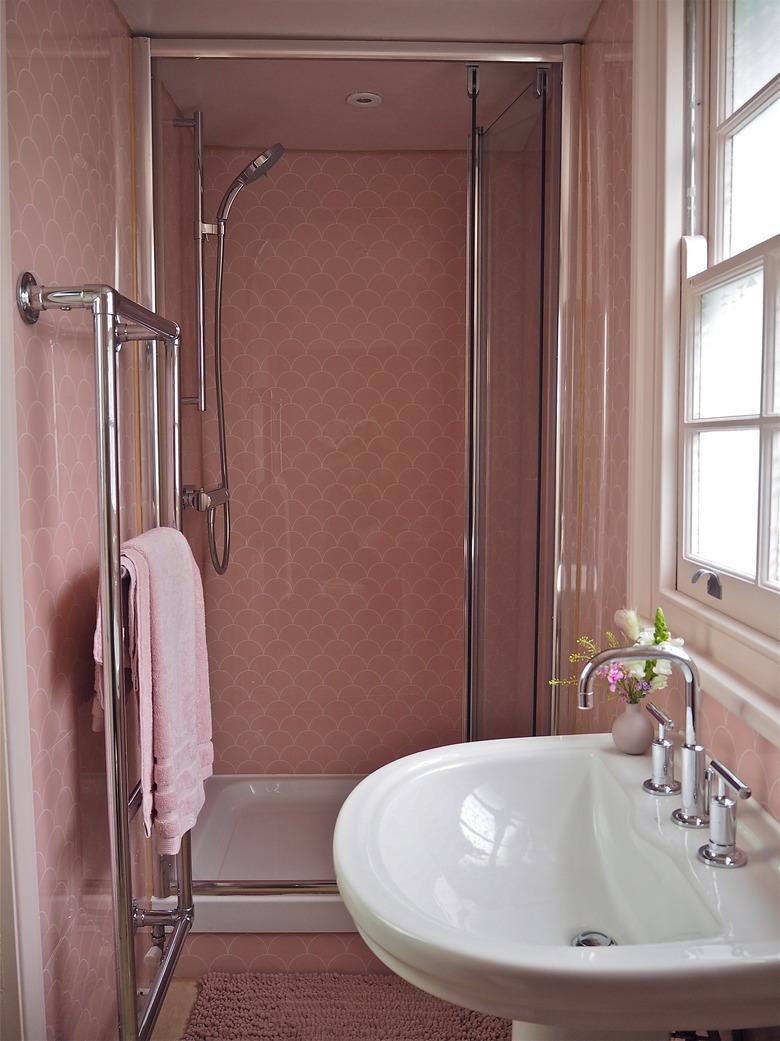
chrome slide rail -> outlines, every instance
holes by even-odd
[[[92,310],[95,351],[97,438],[97,467],[99,502],[99,594],[103,640],[106,774],[116,960],[118,1041],[148,1041],[193,917],[192,880],[189,833],[184,837],[176,862],[176,904],[171,910],[155,911],[135,905],[132,894],[132,872],[129,822],[140,806],[140,782],[130,793],[127,772],[127,723],[125,715],[126,692],[123,661],[122,576],[120,559],[121,533],[119,478],[118,352],[127,341],[156,341],[165,344],[170,431],[161,429],[158,410],[151,409],[154,466],[160,470],[152,484],[155,498],[166,499],[152,504],[157,522],[181,529],[180,327],[118,293],[110,286],[97,284],[71,287],[41,286],[30,272],[24,272],[17,282],[17,304],[25,322],[36,323],[44,310]],[[163,947],[162,957],[144,1005],[139,1008],[135,970],[134,937],[138,928],[152,928],[152,940]]]

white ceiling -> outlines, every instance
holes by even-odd
[[[154,70],[183,114],[203,110],[205,139],[208,145],[259,149],[277,141],[294,150],[374,151],[465,150],[471,121],[465,66],[460,62],[357,61],[351,60],[159,59]],[[536,78],[533,66],[504,62],[480,65],[479,122],[485,127]],[[359,90],[380,94],[384,100],[378,107],[360,108],[346,104],[346,96]]]
[[[118,0],[118,4],[134,33],[153,36],[255,37],[260,36],[330,39],[465,41],[563,42],[582,39],[600,0],[226,0]]]

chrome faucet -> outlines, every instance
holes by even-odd
[[[593,709],[592,683],[599,670],[612,662],[630,661],[667,660],[682,672],[685,683],[685,742],[681,752],[682,775],[681,782],[681,806],[672,813],[672,820],[678,825],[689,828],[704,828],[709,821],[705,775],[706,764],[704,747],[698,743],[697,734],[700,711],[700,681],[695,663],[686,651],[674,646],[632,646],[607,649],[595,655],[583,667],[578,684],[578,707],[582,710]]]

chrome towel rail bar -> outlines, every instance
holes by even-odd
[[[165,345],[167,403],[158,399],[157,376],[150,390],[151,441],[152,505],[155,523],[181,527],[180,327],[106,285],[41,286],[30,272],[23,272],[17,283],[17,305],[25,322],[36,323],[42,311],[82,309],[92,311],[95,349],[99,547],[99,598],[102,622],[106,775],[116,961],[118,1041],[148,1041],[193,917],[192,880],[189,833],[185,837],[174,861],[176,876],[176,905],[162,923],[146,919],[145,910],[134,904],[129,820],[140,804],[140,784],[130,794],[128,783],[120,553],[121,535],[119,468],[118,352],[124,342],[149,340],[156,374],[159,342]],[[134,936],[136,928],[152,928],[152,940],[163,947],[163,955],[140,1016],[136,986]],[[161,427],[166,410],[170,419],[170,439]],[[164,926],[173,930],[165,937]]]

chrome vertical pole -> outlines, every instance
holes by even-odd
[[[181,531],[182,495],[181,421],[180,397],[180,338],[178,337],[168,344],[169,370],[169,382],[170,386],[169,395],[172,419],[172,433],[173,481],[172,492],[173,498],[171,514],[171,524]]]
[[[204,208],[204,177],[203,170],[204,158],[203,115],[201,111],[196,111],[191,118],[175,119],[176,126],[193,128],[194,173],[195,177],[194,196],[194,217],[193,230],[196,243],[196,340],[198,384],[197,395],[183,398],[184,403],[197,405],[198,411],[206,412],[206,386],[205,321],[205,275],[204,252],[205,237],[208,232],[203,220]]]
[[[104,692],[105,745],[109,832],[113,894],[113,922],[116,957],[118,1041],[136,1041],[138,1026],[136,994],[130,839],[128,815],[127,748],[121,606],[119,479],[119,447],[117,381],[117,348],[113,294],[99,295],[93,306],[95,345],[97,408],[97,469],[99,500],[99,554]]]
[[[139,1041],[149,1041],[172,978],[173,972],[191,925],[194,913],[192,890],[191,839],[188,831],[182,839],[179,853],[175,856],[177,905],[174,912],[158,912],[172,928],[166,938],[161,963],[150,986],[146,1002],[141,1013],[138,1034]],[[166,342],[166,384],[168,391],[167,410],[170,410],[172,439],[170,447],[172,462],[166,487],[171,500],[160,503],[161,515],[167,517],[169,525],[181,530],[181,451],[180,398],[180,339],[178,336]],[[152,433],[159,452],[163,453],[163,430],[157,427]],[[145,912],[146,922],[151,922],[156,912]]]
[[[157,261],[154,214],[154,172],[153,165],[154,143],[152,75],[150,40],[147,36],[132,39],[133,81],[133,101],[135,137],[136,293],[139,302],[152,311],[156,310],[157,296],[154,274]],[[158,423],[157,404],[159,377],[159,351],[156,341],[150,340],[139,348],[145,391],[141,404],[141,424],[144,464],[142,472],[143,510],[143,527],[158,526],[161,518],[154,505],[160,501],[159,477],[161,464],[150,430]]]
[[[468,263],[467,280],[467,360],[466,383],[466,498],[464,544],[465,578],[464,617],[465,626],[464,739],[470,741],[476,739],[478,731],[478,669],[479,665],[478,588],[478,557],[480,481],[480,370],[479,323],[481,282],[479,277],[480,247],[481,131],[477,124],[477,99],[479,91],[479,66],[470,64],[467,68],[468,82],[468,96],[471,102],[470,166],[469,170],[467,246]]]
[[[198,111],[194,113],[194,145],[196,181],[195,185],[196,257],[196,321],[198,384],[197,406],[199,411],[206,412],[206,381],[205,377],[206,359],[205,355],[204,252],[205,237],[203,224],[204,202],[204,174],[203,170],[204,158],[203,119],[202,112]]]
[[[161,427],[161,418],[160,397],[161,393],[160,368],[160,356],[159,341],[151,340],[146,347],[149,423],[152,433],[149,443],[149,499],[151,512],[150,521],[152,527],[160,526],[162,522],[163,459],[158,433]]]

